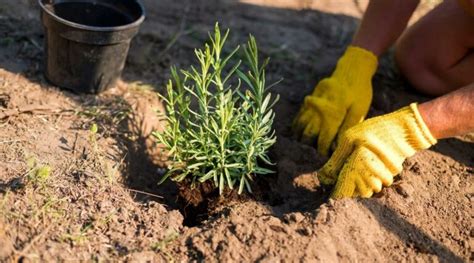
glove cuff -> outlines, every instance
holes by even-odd
[[[411,110],[412,111],[416,122],[418,126],[422,136],[423,140],[419,140],[425,145],[419,145],[424,149],[428,148],[431,146],[437,143],[437,139],[434,137],[425,123],[420,113],[419,112],[417,103],[411,103],[409,106]]]
[[[377,69],[378,61],[377,56],[371,52],[365,49],[359,47],[353,46],[349,46],[346,50],[344,54],[339,60],[333,75],[335,77],[346,80],[352,84],[365,83],[370,82]]]

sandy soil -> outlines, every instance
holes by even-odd
[[[255,261],[264,262],[287,261],[415,261],[466,262],[474,260],[473,200],[474,196],[474,136],[470,135],[441,141],[435,147],[417,154],[405,162],[403,171],[392,186],[370,200],[327,200],[329,189],[321,188],[314,172],[327,160],[317,154],[314,148],[301,144],[292,138],[289,126],[304,96],[310,92],[317,81],[331,72],[338,57],[349,42],[364,5],[328,4],[305,1],[286,2],[218,0],[196,1],[145,0],[148,18],[132,45],[123,78],[117,87],[99,96],[81,96],[52,87],[42,76],[43,34],[35,1],[21,0],[16,7],[8,0],[0,0],[0,261],[118,260],[139,261]],[[162,107],[153,92],[163,90],[171,65],[186,66],[191,65],[193,49],[202,45],[217,19],[223,27],[231,27],[230,45],[244,42],[249,32],[256,36],[263,55],[272,57],[268,72],[269,81],[285,78],[273,91],[282,96],[276,107],[278,141],[271,152],[278,173],[260,178],[256,183],[257,194],[237,197],[231,192],[199,208],[185,207],[177,195],[179,188],[171,182],[157,187],[164,161],[149,136],[150,131],[161,127],[153,111]],[[397,109],[410,103],[429,99],[414,92],[398,73],[389,54],[382,58],[374,83],[375,94],[370,116],[377,115]],[[432,1],[418,11],[426,12]],[[90,131],[95,123],[99,132]],[[345,14],[337,14],[342,6]]]

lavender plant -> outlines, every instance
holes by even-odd
[[[245,188],[251,193],[250,183],[255,175],[273,173],[269,169],[262,167],[261,164],[272,164],[267,154],[268,150],[277,141],[272,125],[275,115],[272,109],[278,99],[267,92],[272,85],[267,86],[265,80],[265,69],[269,59],[260,64],[256,40],[252,35],[243,49],[245,60],[232,63],[240,50],[239,45],[228,54],[224,55],[223,48],[229,34],[229,29],[223,34],[216,23],[214,34],[209,34],[210,40],[203,48],[195,50],[198,66],[191,66],[190,70],[178,70],[174,67],[171,68],[172,77],[167,84],[167,95],[161,97],[166,105],[166,117],[167,125],[164,131],[154,133],[159,143],[163,145],[170,159],[168,171],[159,183],[169,178],[178,182],[189,179],[192,185],[212,180],[221,194],[226,186],[232,189],[238,186],[238,194]]]

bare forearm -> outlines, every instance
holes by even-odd
[[[434,137],[438,139],[451,137],[466,134],[474,131],[474,82],[472,84],[425,103],[419,104],[419,110],[422,117]]]
[[[418,4],[420,0],[375,0],[370,2],[360,26],[353,38],[352,45],[354,45],[371,51],[378,56],[384,52],[392,45],[405,29],[410,18]]]

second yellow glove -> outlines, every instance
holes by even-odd
[[[377,65],[377,57],[369,51],[358,47],[349,46],[344,54],[339,60],[335,70],[331,77],[322,80],[316,87],[312,94],[306,97],[303,105],[293,123],[293,129],[295,133],[301,137],[304,142],[314,144],[317,137],[317,147],[319,152],[324,155],[327,155],[331,145],[338,133],[341,134],[349,128],[362,121],[365,117],[368,111],[372,98],[372,90],[371,79],[375,72]]]
[[[349,129],[343,134],[339,145],[331,158],[319,172],[318,177],[323,184],[336,184],[332,196],[333,198],[350,197],[370,197],[375,192],[381,191],[382,187],[391,185],[393,181],[393,176],[401,172],[403,163],[406,158],[412,156],[417,151],[428,148],[437,142],[424,122],[415,103],[392,113],[369,119]]]

